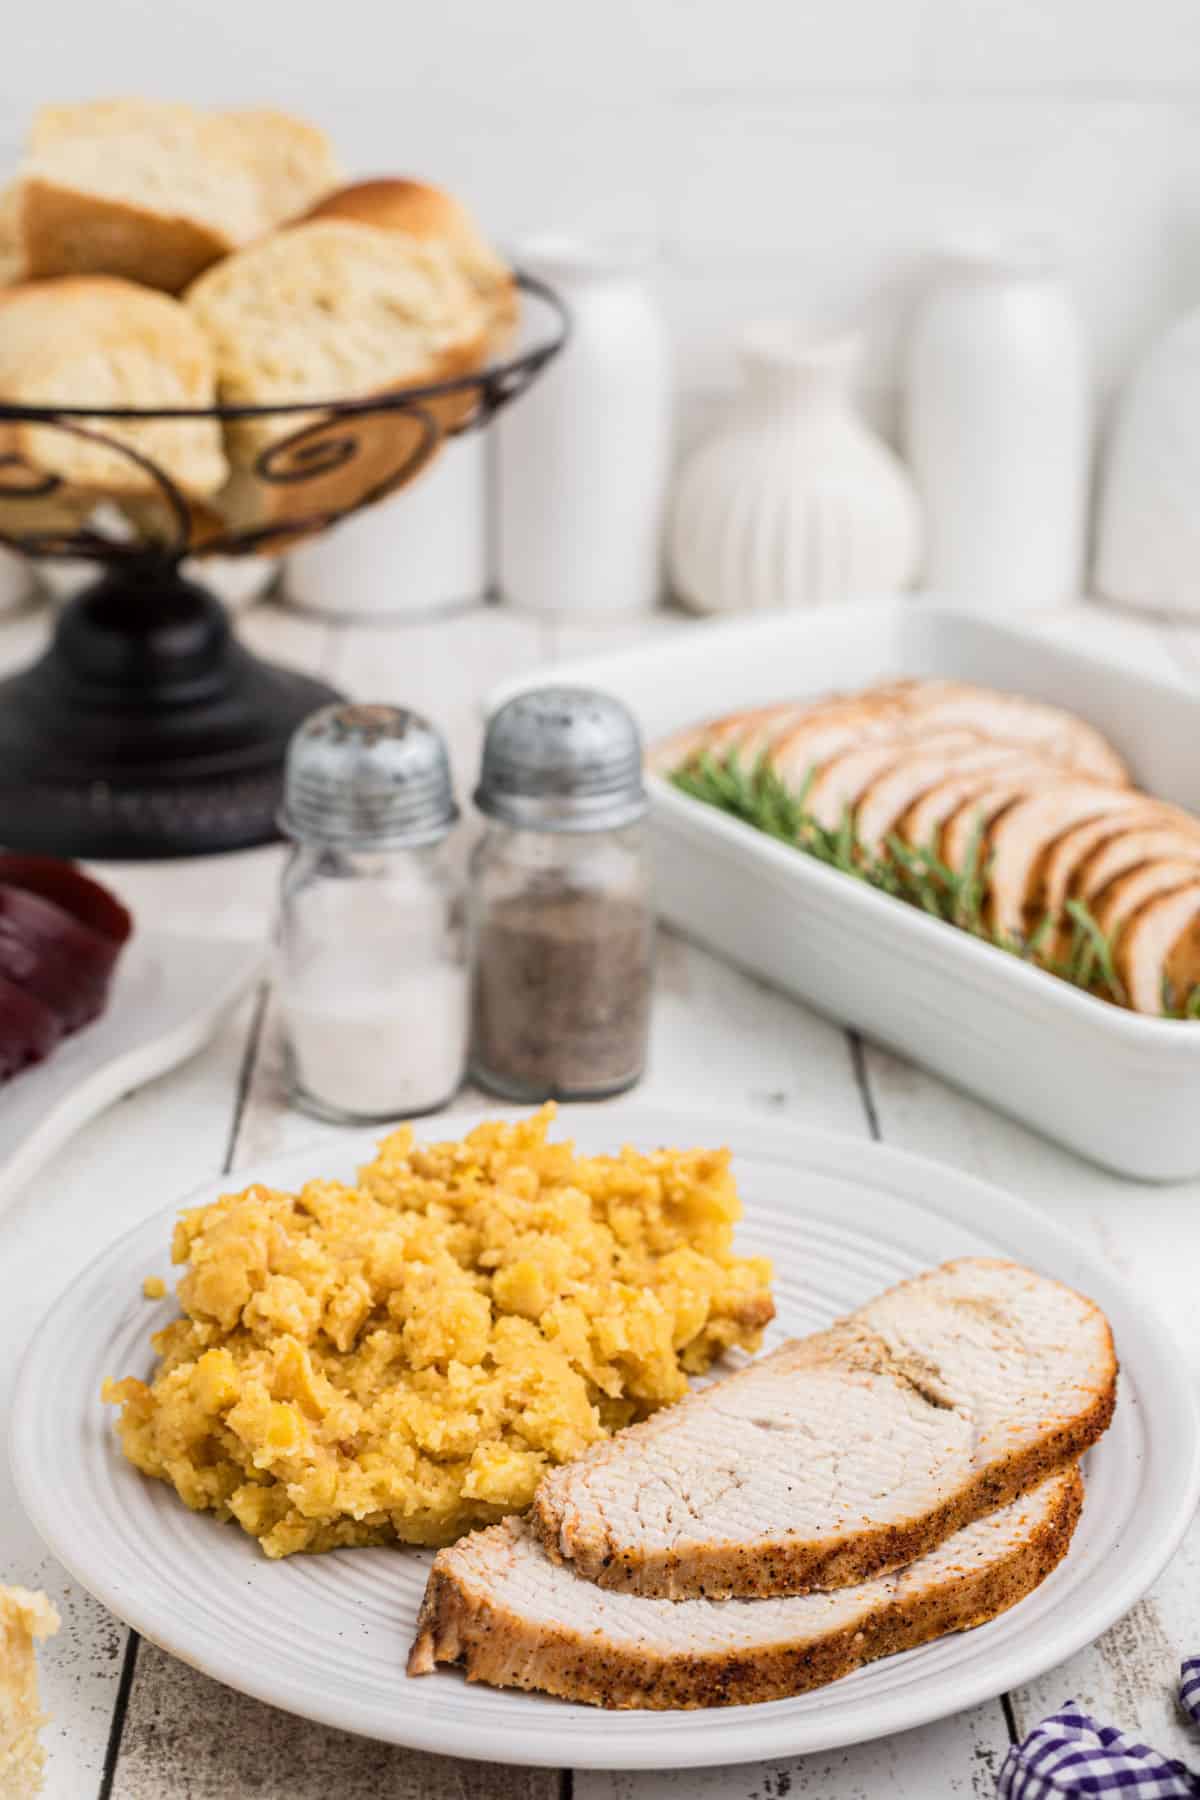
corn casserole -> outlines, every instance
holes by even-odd
[[[461,1140],[420,1146],[406,1127],[385,1138],[355,1186],[315,1179],[294,1194],[253,1187],[180,1216],[172,1249],[183,1316],[153,1336],[159,1360],[150,1380],[106,1381],[104,1398],[121,1406],[119,1429],[125,1453],[139,1469],[172,1485],[189,1507],[237,1521],[272,1556],[394,1541],[432,1546],[527,1507],[543,1471],[686,1392],[688,1375],[701,1373],[728,1348],[756,1349],[773,1311],[768,1263],[732,1253],[733,1230],[741,1209],[727,1151],[699,1149],[586,1157],[547,1138],[552,1106],[516,1124],[483,1123]]]

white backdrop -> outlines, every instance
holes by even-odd
[[[1195,0],[420,0],[3,0],[5,39],[0,78],[11,142],[37,99],[130,91],[205,100],[269,100],[310,110],[337,133],[357,171],[418,173],[459,188],[500,236],[543,227],[644,234],[657,245],[662,291],[679,330],[684,383],[704,391],[728,377],[728,332],[754,313],[867,314],[873,329],[868,383],[885,406],[895,369],[895,346],[923,254],[949,238],[1032,233],[1052,238],[1075,284],[1094,339],[1100,382],[1107,387],[1152,329],[1200,297],[1200,7]]]

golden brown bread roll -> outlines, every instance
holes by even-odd
[[[308,121],[272,108],[235,109],[222,115],[243,137],[245,159],[258,184],[264,212],[271,227],[283,225],[296,217],[344,179],[344,173],[326,133]]]
[[[215,364],[207,339],[186,309],[171,297],[112,277],[99,276],[19,283],[0,292],[0,398],[27,405],[118,407],[207,407],[215,400]],[[52,498],[75,512],[89,510],[98,495],[143,495],[157,492],[153,477],[137,461],[106,444],[49,424],[30,422],[6,426],[3,448],[36,476],[56,476],[64,485]],[[126,446],[160,466],[187,495],[204,496],[220,487],[228,474],[218,425],[214,420],[82,420],[78,424]],[[33,508],[24,529],[39,529],[40,504],[32,500],[9,505]]]
[[[184,105],[127,98],[42,107],[35,117],[14,211],[17,243],[24,272],[36,276],[76,273],[110,273],[177,293],[217,259],[300,213],[341,179],[341,170],[326,134],[309,122],[267,107],[212,113]],[[3,274],[4,226],[0,217],[0,279]]]
[[[494,349],[511,331],[517,317],[518,295],[512,271],[481,235],[466,207],[457,198],[434,186],[404,178],[374,178],[333,191],[311,209],[308,218],[349,220],[408,235],[422,242],[443,244],[479,297],[488,314],[490,347]]]
[[[248,159],[246,132],[232,121],[185,106],[131,99],[42,108],[34,119],[30,152],[21,169],[20,233],[28,272],[34,276],[104,273],[177,293],[213,261],[262,232],[270,223],[258,181]]]
[[[486,350],[486,315],[478,298],[444,247],[354,223],[324,220],[299,224],[238,252],[203,275],[186,294],[186,305],[213,345],[222,401],[262,405],[365,399],[399,387],[445,380],[479,365]],[[321,424],[321,410],[232,423],[226,438],[236,477],[216,504],[236,526],[294,524],[353,506],[403,475],[424,437],[420,424],[392,412]],[[327,453],[304,480],[274,483],[262,478],[261,457],[278,473],[281,460],[271,450],[309,425],[317,427]],[[448,421],[448,405],[436,401],[430,408],[443,428]]]

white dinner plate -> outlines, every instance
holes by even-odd
[[[264,951],[256,944],[227,939],[138,932],[117,965],[106,1009],[99,1018],[62,1041],[44,1062],[26,1069],[0,1088],[0,1208],[63,1143],[99,1112],[129,1091],[187,1060],[211,1038],[227,1011],[248,989],[264,965]]]
[[[676,1768],[762,1759],[838,1747],[922,1724],[1032,1679],[1097,1637],[1143,1594],[1179,1543],[1200,1493],[1200,1431],[1183,1359],[1119,1279],[1029,1205],[949,1169],[864,1142],[792,1130],[761,1119],[666,1112],[623,1105],[562,1111],[559,1124],[587,1150],[724,1142],[732,1145],[745,1211],[738,1246],[773,1257],[778,1315],[769,1341],[816,1329],[895,1282],[956,1254],[1008,1255],[1086,1291],[1109,1313],[1123,1369],[1114,1426],[1086,1460],[1087,1504],[1068,1557],[1036,1593],[985,1626],[879,1662],[826,1688],[781,1702],[697,1712],[603,1712],[546,1698],[467,1684],[454,1670],[409,1680],[403,1669],[430,1557],[417,1551],[376,1547],[270,1562],[240,1529],[188,1512],[165,1485],[143,1478],[122,1458],[97,1390],[104,1375],[150,1374],[149,1333],[173,1316],[173,1302],[148,1303],[139,1295],[143,1276],[166,1273],[173,1207],[120,1239],[73,1284],[38,1329],[19,1376],[10,1443],[22,1503],[50,1549],[91,1594],[156,1644],[233,1688],[311,1719],[401,1745],[500,1762],[599,1768]],[[369,1154],[375,1135],[348,1134],[340,1146],[246,1168],[188,1198],[201,1204],[235,1184],[295,1185],[311,1173],[348,1176]],[[422,1122],[420,1137],[456,1135],[469,1121],[460,1116]]]

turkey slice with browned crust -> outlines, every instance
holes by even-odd
[[[838,829],[848,812],[855,813],[862,796],[884,773],[895,767],[899,759],[912,754],[912,739],[888,739],[842,752],[817,768],[805,792],[805,812],[826,830]],[[924,753],[940,755],[944,764],[954,752],[968,752],[983,745],[983,740],[968,732],[951,732],[936,735],[923,743]]]
[[[1178,818],[1169,822],[1122,828],[1106,836],[1073,872],[1069,897],[1088,903],[1118,878],[1147,863],[1161,859],[1193,859],[1200,863],[1200,819],[1181,823]]]
[[[834,694],[805,699],[799,699],[757,706],[722,715],[677,732],[651,749],[646,760],[652,771],[668,775],[708,754],[720,761],[735,756],[745,768],[752,768],[777,740],[801,722],[818,717],[836,716],[863,706],[863,697]],[[881,689],[872,702],[901,690],[909,684],[897,683]]]
[[[865,697],[813,710],[774,740],[767,751],[767,761],[777,776],[794,792],[802,791],[815,770],[835,756],[905,734],[906,717],[890,697]]]
[[[1200,984],[1200,881],[1150,900],[1126,923],[1116,946],[1116,968],[1133,1011],[1150,1015],[1183,1010]]]
[[[948,756],[924,743],[914,744],[862,793],[856,809],[856,837],[866,851],[877,856],[883,851],[890,836],[900,831],[901,823],[912,807],[935,789],[968,776],[978,776],[978,786],[985,786],[993,771],[1039,767],[1061,779],[1061,767],[1049,762],[1032,764],[1026,748],[976,738],[973,743]],[[933,818],[923,848],[934,838]]]
[[[1106,937],[1114,938],[1129,919],[1151,900],[1200,881],[1200,860],[1174,860],[1165,859],[1147,862],[1115,878],[1093,901],[1090,911],[1096,924]]]
[[[941,857],[946,866],[960,875],[973,870],[982,873],[987,859],[990,834],[994,825],[1008,811],[1023,801],[1070,785],[1070,778],[1060,770],[1048,777],[1040,766],[1026,776],[1013,772],[998,774],[983,787],[971,792],[946,820],[939,839]]]
[[[1033,935],[1047,915],[1043,874],[1047,856],[1058,839],[1079,824],[1105,816],[1144,813],[1145,797],[1128,788],[1105,788],[1095,783],[1069,783],[1023,798],[1004,810],[989,828],[986,841],[986,921],[993,932],[1003,940],[1024,940]]]
[[[1047,853],[1040,874],[1040,892],[1035,903],[1040,912],[1059,919],[1068,899],[1073,898],[1075,875],[1093,853],[1129,827],[1132,821],[1142,822],[1142,813],[1137,810],[1128,815],[1102,815],[1087,819],[1058,836]],[[1161,811],[1158,803],[1145,798],[1145,819],[1152,822]]]
[[[564,1699],[612,1708],[672,1709],[745,1704],[779,1699],[826,1684],[871,1661],[991,1619],[1033,1590],[1066,1553],[1084,1498],[1079,1470],[1073,1463],[1049,1475],[1025,1497],[967,1527],[905,1569],[838,1592],[780,1599],[674,1600],[607,1591],[547,1556],[527,1524],[515,1518],[474,1533],[438,1553],[429,1576],[408,1665],[409,1676],[428,1675],[439,1662],[463,1665],[469,1680],[548,1693]]]
[[[673,1598],[776,1595],[852,1585],[923,1554],[967,1521],[994,1509],[1096,1440],[1111,1418],[1117,1372],[1109,1329],[1097,1307],[1069,1289],[1016,1264],[964,1257],[894,1287],[825,1331],[786,1345],[544,1476],[535,1495],[530,1522],[548,1552],[599,1585]]]
[[[915,698],[910,709],[919,714],[925,730],[962,726],[994,740],[1024,745],[1027,750],[1060,762],[1079,775],[1117,784],[1126,784],[1130,777],[1122,759],[1101,733],[1070,711],[1018,695],[949,681]]]
[[[1039,758],[1025,762],[1005,763],[999,768],[949,776],[925,791],[896,824],[896,835],[915,849],[927,851],[946,861],[947,833],[951,825],[967,807],[979,800],[979,806],[969,814],[970,820],[981,819],[986,825],[992,793],[999,795],[995,804],[1010,803],[1019,795],[1064,781],[1063,769]]]

